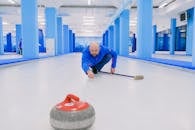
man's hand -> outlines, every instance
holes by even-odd
[[[111,71],[110,71],[113,75],[115,72],[115,68],[111,68]]]
[[[90,70],[89,71],[88,69],[87,74],[89,78],[94,78],[94,73]]]

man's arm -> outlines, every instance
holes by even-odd
[[[83,71],[87,74],[89,78],[94,78],[94,73],[90,70],[89,65],[90,63],[88,59],[84,54],[82,57],[82,67]]]
[[[84,53],[82,56],[82,67],[83,71],[87,74],[87,72],[89,69],[89,62],[87,57]]]
[[[111,67],[114,68],[116,67],[117,57],[117,53],[111,49],[110,52],[112,56],[112,62]]]

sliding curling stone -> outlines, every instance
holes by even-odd
[[[58,130],[84,130],[92,126],[95,120],[95,111],[93,107],[93,106],[86,102],[80,101],[79,97],[76,96],[72,94],[68,94],[64,101],[54,106],[50,112],[50,123],[52,127]]]

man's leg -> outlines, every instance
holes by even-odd
[[[93,73],[98,74],[96,73],[102,69],[104,65],[108,63],[112,57],[112,55],[110,54],[106,54],[100,62],[94,66],[90,67],[92,68]]]

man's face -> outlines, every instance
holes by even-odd
[[[99,46],[90,46],[89,51],[90,49],[90,54],[94,57],[98,55],[99,53]]]

